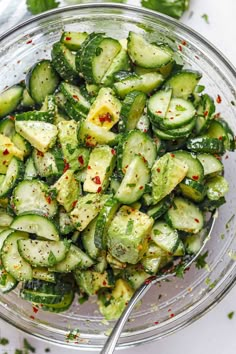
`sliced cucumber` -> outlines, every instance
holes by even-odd
[[[8,228],[8,229],[5,230],[0,232],[0,253],[1,251],[2,247],[6,238],[13,232],[14,232],[14,231]]]
[[[85,253],[80,249],[74,245],[72,244],[69,251],[66,256],[65,259],[55,265],[51,268],[49,268],[49,270],[55,272],[66,273],[70,272],[75,269],[79,268],[80,269],[86,269],[90,267],[94,264],[94,261]]]
[[[149,73],[138,76],[139,75],[134,75],[130,77],[130,76],[114,84],[114,87],[116,91],[121,98],[123,98],[129,93],[133,91],[140,91],[147,94],[152,92],[153,90],[158,88],[163,82],[163,77],[160,73],[152,72],[154,73]]]
[[[41,307],[42,309],[42,310],[51,312],[56,313],[64,312],[64,311],[68,310],[72,303],[74,299],[74,292],[71,290],[70,292],[65,294],[60,302],[52,304],[45,304]]]
[[[206,185],[207,189],[207,197],[211,200],[218,200],[223,197],[225,196],[225,195],[229,190],[229,185],[226,179],[222,176],[217,176],[210,178]]]
[[[120,206],[120,204],[117,200],[112,197],[106,201],[97,218],[96,221],[94,236],[94,240],[95,246],[99,249],[106,249],[107,247],[107,242],[106,238],[108,229],[115,214]]]
[[[52,59],[52,64],[55,69],[60,76],[66,81],[72,82],[78,79],[79,75],[76,69],[75,58],[75,54],[74,54],[63,44],[59,42],[57,42],[53,44],[53,45],[51,53]]]
[[[32,269],[33,271],[33,278],[35,279],[42,280],[48,282],[56,283],[56,278],[55,273],[51,272],[49,272],[47,268],[43,268],[37,267]]]
[[[160,139],[165,140],[173,140],[171,141],[181,138],[187,138],[191,133],[195,125],[195,121],[193,120],[192,120],[188,123],[178,128],[166,130],[164,130],[158,129],[155,125],[155,128],[153,125],[153,130],[154,132]]]
[[[172,98],[170,101],[167,111],[166,115],[163,120],[160,121],[160,126],[165,129],[176,129],[176,128],[184,126],[190,122],[193,118],[196,112],[194,107],[193,104],[189,101],[185,100],[181,98]]]
[[[28,141],[29,141],[32,146],[42,152],[45,152],[51,147],[55,144],[57,135],[57,130],[56,126],[50,123],[39,121],[16,121],[15,124],[16,131],[21,135]]]
[[[99,258],[101,252],[100,251],[96,246],[95,243],[95,231],[96,227],[97,217],[95,219],[90,222],[88,226],[84,229],[81,235],[82,243],[85,250],[88,255],[93,259],[98,259],[98,256]]]
[[[151,168],[156,158],[157,154],[157,150],[156,145],[153,141],[148,135],[137,130],[133,130],[126,134],[123,139],[121,139],[119,143],[117,152],[118,156],[118,166],[121,171],[125,174],[128,167],[136,155],[142,156],[147,163],[150,169]]]
[[[62,155],[61,155],[59,150],[57,150],[54,154],[52,150],[44,153],[35,149],[34,149],[32,154],[34,166],[35,166],[37,172],[36,173],[41,177],[48,177],[58,175],[62,173],[64,168],[64,161]]]
[[[14,111],[17,107],[21,100],[23,92],[23,87],[19,85],[15,85],[2,92],[0,95],[0,118],[1,118]]]
[[[145,112],[139,119],[136,125],[136,129],[140,130],[141,132],[146,133],[149,131],[150,125],[150,121],[148,116]]]
[[[211,177],[221,173],[222,172],[224,167],[221,161],[211,154],[204,153],[202,154],[198,154],[197,157],[198,159],[201,163],[203,167],[204,171],[204,175],[208,177],[208,176]]]
[[[36,180],[24,180],[17,185],[13,192],[13,205],[14,210],[17,215],[25,213],[33,213],[40,214],[45,216],[52,217],[56,214],[57,210],[57,203],[50,195],[48,186],[44,183],[40,181]]]
[[[158,246],[165,251],[171,254],[174,254],[178,247],[179,242],[179,238],[177,230],[171,227],[166,223],[163,221],[157,221],[154,225],[152,230],[151,237],[153,241]]]
[[[179,98],[188,99],[189,97],[193,92],[196,86],[201,78],[201,74],[200,73],[187,70],[183,70],[175,74],[165,83],[165,87],[168,88],[172,88],[172,90],[173,96]]]
[[[6,117],[0,121],[0,134],[1,134],[7,137],[12,138],[13,135],[14,137],[15,131],[15,125],[14,120],[9,117]]]
[[[173,201],[173,206],[168,210],[167,215],[167,220],[175,229],[187,232],[197,233],[203,228],[204,224],[204,218],[202,213],[198,207],[191,202],[185,199],[179,197],[175,197]]]
[[[205,185],[188,178],[185,178],[179,185],[181,192],[183,196],[188,198],[192,200],[197,203],[202,201],[204,198],[206,194],[206,189]]]
[[[228,126],[227,122],[222,119],[218,119],[220,120],[212,120],[210,123],[209,127],[205,133],[204,136],[221,140],[223,143],[225,150],[230,150],[234,151],[235,147],[234,134],[230,127]]]
[[[31,180],[37,177],[37,171],[35,167],[33,158],[31,157],[29,157],[25,163],[25,168],[24,179],[27,180]]]
[[[18,249],[21,256],[31,265],[35,267],[39,266],[40,267],[51,267],[62,261],[66,256],[70,248],[70,244],[68,242],[60,241],[45,241],[39,240],[23,239],[19,239],[18,244]]]
[[[133,91],[129,93],[128,93],[125,98],[123,102],[121,112],[120,111],[121,120],[119,123],[120,130],[123,130],[128,131],[134,129],[143,113],[145,107],[146,101],[146,97],[145,93],[137,91]]]
[[[43,293],[39,291],[30,290],[25,288],[23,288],[20,293],[20,297],[25,300],[29,301],[35,304],[41,304],[43,305],[56,304],[61,302],[63,298],[63,295],[57,294],[51,294]]]
[[[59,210],[59,226],[60,234],[65,235],[67,235],[75,230],[75,228],[71,220],[69,215],[62,206]]]
[[[182,150],[178,150],[171,152],[176,156],[174,157],[185,163],[188,167],[188,169],[186,177],[198,182],[202,182],[204,178],[204,169],[201,163],[197,157],[189,152]]]
[[[18,159],[14,157],[13,157],[8,167],[7,172],[3,180],[0,184],[0,198],[7,196],[14,187],[17,181],[18,181],[22,178],[23,172],[23,163]]]
[[[55,225],[47,218],[46,217],[34,214],[24,214],[26,215],[17,216],[14,220],[11,225],[11,228],[15,230],[29,232],[27,233],[32,233],[47,240],[59,241],[59,236],[58,231]]]
[[[117,143],[117,136],[115,133],[108,131],[104,128],[87,121],[83,121],[80,126],[79,130],[78,137],[81,143],[85,144],[88,147],[94,147],[98,144],[102,144],[100,145],[107,144],[112,146]]]
[[[127,70],[130,68],[129,59],[128,55],[126,50],[122,48],[119,53],[115,56],[112,62],[102,79],[101,82],[104,86],[109,86],[113,84],[114,82],[114,74],[121,70]]]
[[[197,138],[192,138],[188,139],[187,144],[187,148],[195,152],[207,153],[216,154],[223,154],[225,150],[223,141],[216,138],[204,137],[195,137]]]
[[[28,241],[28,234],[22,232],[16,231],[9,234],[5,240],[1,250],[1,257],[5,270],[13,277],[18,281],[31,280],[33,276],[32,269],[29,263],[26,262],[21,256],[18,250],[18,241],[22,240],[23,241]]]
[[[67,48],[73,51],[75,51],[79,50],[82,44],[88,36],[89,35],[85,32],[69,32],[65,31],[67,32],[63,32],[60,40]]]
[[[144,37],[134,32],[129,32],[127,50],[128,48],[128,53],[130,57],[134,64],[144,68],[158,68],[167,64],[173,59],[173,50],[167,45],[161,44],[163,45],[158,45],[152,44],[146,41]]]
[[[79,87],[65,82],[64,82],[60,85],[60,89],[61,91],[64,95],[67,100],[73,104],[78,112],[81,112],[82,115],[87,114],[90,108],[90,102],[83,96]]]
[[[166,117],[170,103],[172,94],[172,89],[168,89],[166,90],[160,90],[151,97],[148,101],[147,110],[148,108],[148,113],[150,117],[153,124],[157,124],[157,125]]]
[[[149,182],[150,178],[150,171],[147,164],[141,156],[135,156],[132,161],[128,167],[125,175],[117,192],[116,193],[115,198],[122,203],[127,204],[131,204],[137,201],[144,193],[145,189],[145,185]]]
[[[43,122],[47,122],[52,124],[54,120],[54,115],[52,112],[40,111],[35,110],[33,111],[24,112],[18,113],[16,114],[15,119],[17,121],[34,121]]]
[[[25,157],[29,156],[31,152],[31,146],[28,141],[27,141],[20,135],[16,133],[11,137],[12,141],[17,148],[22,151],[22,152],[24,156]]]
[[[28,73],[26,77],[26,85],[30,95],[36,103],[41,104],[45,99],[47,95],[54,93],[58,85],[60,80],[58,74],[54,69],[51,61],[47,60],[41,60],[32,67]]]
[[[158,203],[148,209],[147,214],[154,219],[159,219],[162,215],[166,213],[170,206],[172,201],[172,197],[170,197],[169,195],[164,198]]]
[[[17,285],[18,283],[16,279],[12,277],[9,273],[7,273],[3,266],[0,263],[0,292],[3,293],[7,293],[14,289]]]
[[[23,94],[21,102],[21,106],[25,107],[29,108],[27,107],[31,107],[33,108],[35,104],[35,102],[30,95],[26,87],[23,92]]]

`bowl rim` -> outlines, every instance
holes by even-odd
[[[65,6],[50,10],[38,15],[36,15],[12,27],[0,35],[0,43],[10,35],[28,25],[40,20],[49,18],[50,16],[75,10],[98,9],[98,8],[124,10],[132,11],[144,15],[148,15],[167,22],[168,24],[173,25],[182,30],[199,41],[213,53],[227,68],[234,78],[236,78],[236,68],[226,56],[213,44],[203,36],[189,26],[184,24],[173,18],[164,14],[138,6],[114,3],[106,2],[108,3],[95,3],[71,5]],[[176,328],[172,329],[161,335],[161,339],[185,327],[194,322],[208,312],[222,300],[236,284],[236,272],[233,274],[236,268],[236,263],[226,273],[228,278],[232,277],[228,282],[227,286],[220,290],[222,283],[220,282],[219,286],[216,287],[219,292],[209,300],[208,304],[192,317],[177,325]],[[45,335],[39,333],[31,332],[23,326],[14,322],[14,320],[10,319],[4,314],[0,313],[0,318],[17,329],[33,337],[35,337],[49,343],[48,340],[55,345],[68,349],[68,348],[80,350],[89,350],[93,351],[102,348],[100,345],[93,346],[81,343],[77,346],[71,345],[70,347],[65,343],[59,342],[57,339],[51,338],[50,339]],[[151,336],[136,340],[134,339],[126,343],[117,343],[117,349],[125,349],[139,345],[152,342],[160,338],[160,335],[151,335]],[[201,305],[206,299],[206,295],[198,304]]]

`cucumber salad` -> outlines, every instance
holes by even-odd
[[[212,98],[200,83],[201,73],[189,70],[175,62],[175,50],[165,43],[150,43],[145,36],[131,31],[126,39],[118,40],[101,33],[64,32],[58,42],[52,45],[51,60],[44,59],[35,63],[26,75],[24,82],[17,83],[0,94],[0,291],[7,294],[18,285],[18,295],[40,309],[53,312],[61,312],[69,309],[75,297],[79,307],[89,296],[96,295],[100,312],[108,320],[119,317],[133,293],[146,279],[172,264],[178,258],[197,253],[203,242],[201,234],[206,224],[206,215],[225,203],[225,195],[228,190],[228,181],[223,177],[224,167],[221,160],[224,153],[235,149],[234,134],[225,120],[215,113],[215,101],[219,102],[220,96]]]

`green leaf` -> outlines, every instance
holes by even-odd
[[[209,18],[207,14],[203,14],[201,17],[204,19],[207,24],[209,24]]]
[[[234,311],[231,312],[227,314],[229,315],[227,315],[229,319],[232,319],[234,315]]]
[[[207,264],[206,259],[208,256],[208,251],[206,251],[206,252],[198,257],[196,261],[196,268],[200,269],[204,268]]]
[[[28,11],[29,11],[34,15],[38,14],[45,11],[52,9],[57,8],[59,4],[59,2],[55,0],[26,0],[27,7]]]
[[[3,337],[4,338],[0,338],[0,345],[3,345],[4,346],[9,344],[9,340],[8,339]]]
[[[24,349],[27,351],[29,351],[33,353],[35,353],[36,350],[35,349],[27,340],[28,339],[24,338],[23,345],[24,345]]]
[[[185,265],[186,264],[178,264],[175,269],[175,275],[180,278],[183,278],[184,277]]]
[[[141,2],[142,6],[152,10],[160,12],[175,18],[179,19],[183,14],[188,7],[189,5],[189,0],[141,0]]]
[[[57,261],[55,256],[52,251],[50,251],[48,259],[49,266],[54,266],[55,265]]]

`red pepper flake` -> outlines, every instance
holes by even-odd
[[[22,61],[18,60],[17,63],[18,64]]]
[[[35,320],[35,318],[32,314],[30,317],[30,319]]]
[[[209,113],[210,112],[206,111],[204,113],[204,117],[207,117]]]
[[[92,179],[95,184],[101,184],[101,180],[99,176],[96,176],[93,178]]]
[[[155,112],[158,114],[162,114],[162,111],[159,110]]]
[[[52,200],[50,196],[47,196],[46,199],[49,205],[50,203],[51,205]]]
[[[171,312],[171,309],[168,309],[168,312]]]
[[[221,136],[217,138],[222,141],[223,139],[223,137]]]
[[[104,279],[103,284],[105,287],[107,284],[107,283]]]
[[[170,155],[173,159],[175,156],[175,154],[170,154]]]
[[[91,166],[88,165],[88,170],[91,170]]]
[[[196,55],[195,56],[195,57],[198,61],[200,58]]]
[[[141,190],[145,187],[142,186],[140,186],[139,189]]]
[[[199,219],[195,218],[194,221],[198,223],[199,223]]]
[[[147,133],[147,129],[144,129],[143,132],[146,133]]]
[[[181,53],[182,51],[183,50],[181,45],[178,45],[178,48]]]
[[[97,189],[97,193],[100,193],[102,191],[102,187],[101,186]]]
[[[187,42],[184,40],[183,41],[182,39],[181,44],[185,46],[187,45]]]
[[[214,119],[216,119],[220,118],[220,113],[219,112],[214,115]]]
[[[99,121],[102,123],[106,122],[110,122],[112,121],[111,117],[112,118],[111,114],[108,112],[104,114],[99,116]]]
[[[78,157],[78,160],[81,165],[84,165],[84,160],[82,155]]]
[[[76,204],[77,204],[78,200],[74,200],[76,201],[73,201],[72,206],[72,208],[75,208]]]
[[[78,101],[79,101],[79,97],[76,95],[71,96]]]
[[[153,323],[156,325],[160,323],[157,321]]]
[[[225,159],[228,159],[230,157],[227,155],[226,154]]]
[[[64,161],[64,166],[63,173],[65,173],[70,167],[69,163],[65,160]]]
[[[222,99],[220,95],[218,93],[216,100],[216,101],[219,105],[222,101]]]
[[[15,116],[10,115],[8,116],[10,120],[15,121]]]
[[[192,178],[194,180],[198,180],[199,178],[199,176],[197,175],[193,175]]]
[[[112,155],[116,155],[116,150],[115,149],[111,149],[111,151]]]
[[[31,44],[32,42],[32,40],[29,40],[25,43],[27,44]]]
[[[172,313],[171,313],[170,316],[170,318],[172,318],[176,315]]]
[[[38,150],[37,151],[37,156],[44,157],[44,153]]]
[[[73,38],[69,37],[66,37],[65,40],[67,41],[69,41]]]
[[[160,168],[157,168],[157,172],[160,173],[161,169],[160,171]]]
[[[36,307],[34,306],[33,306],[32,305],[33,312],[36,313],[40,310]]]
[[[6,148],[3,152],[3,155],[8,155],[9,154],[9,150],[7,149]]]
[[[170,117],[170,120],[173,120],[174,118],[175,117]]]

